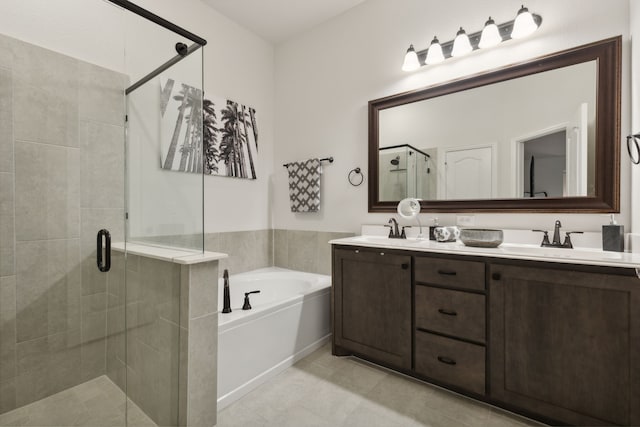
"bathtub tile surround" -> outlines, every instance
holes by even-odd
[[[112,176],[122,177],[122,148],[124,106],[122,98],[123,75],[8,37],[0,36],[0,208],[0,267],[2,335],[0,339],[0,413],[48,396],[106,373],[106,352],[107,308],[106,275],[98,273],[95,267],[95,235],[98,226],[110,228],[114,239],[123,239],[123,185],[89,178],[90,172],[84,169],[83,163],[98,167],[97,157],[104,158]],[[91,198],[92,194],[109,194],[108,204]]]
[[[273,265],[273,255],[272,251],[273,241],[273,235],[271,230],[266,229],[262,230],[229,232],[218,233],[218,239],[219,249],[209,248],[208,243],[215,244],[215,238],[211,239],[209,233],[205,237],[205,246],[206,250],[222,252],[229,254],[229,258],[221,262],[220,273],[227,267],[232,274],[254,270],[260,268],[268,267]]]
[[[353,237],[355,233],[311,231],[303,231],[274,229],[274,266],[296,270],[328,275],[331,275],[331,247],[328,242],[337,238]]]
[[[333,239],[355,236],[355,233],[287,230],[281,229],[264,229],[258,230],[209,233],[205,233],[205,251],[220,252],[228,254],[228,258],[220,261],[219,268],[220,276],[226,267],[233,275],[262,268],[274,266],[307,272],[330,275],[331,271],[331,249],[328,242]],[[165,245],[180,243],[180,247],[192,247],[202,237],[195,235],[177,236],[169,235],[144,238],[150,243]]]

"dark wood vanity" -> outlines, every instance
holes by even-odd
[[[640,425],[640,282],[635,269],[438,253],[333,244],[333,286],[332,290],[333,354],[353,355],[492,404],[547,422],[575,425]]]

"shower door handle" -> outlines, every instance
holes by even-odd
[[[97,263],[98,269],[102,272],[109,272],[111,265],[111,237],[109,231],[105,229],[101,229],[97,235],[97,245],[96,249],[97,253]],[[104,248],[104,263],[103,260],[103,246]],[[102,244],[104,239],[104,245]]]

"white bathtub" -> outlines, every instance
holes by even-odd
[[[295,271],[272,267],[230,276],[231,313],[222,314],[223,298],[223,280],[219,281],[218,396],[218,410],[222,409],[323,345],[330,337],[330,294],[331,280],[330,276]],[[242,311],[244,293],[260,289],[260,294],[250,294],[252,310]]]

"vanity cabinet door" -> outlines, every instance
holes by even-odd
[[[491,398],[558,421],[575,425],[640,425],[640,387],[640,280],[634,276],[578,272],[565,269],[538,268],[509,265],[491,264],[489,277],[490,313],[490,392]]]
[[[334,249],[333,288],[332,293],[334,351],[338,354],[347,354],[351,352],[388,366],[406,369],[411,369],[411,318],[412,314],[411,305],[411,256],[388,254],[384,250],[350,249]]]

